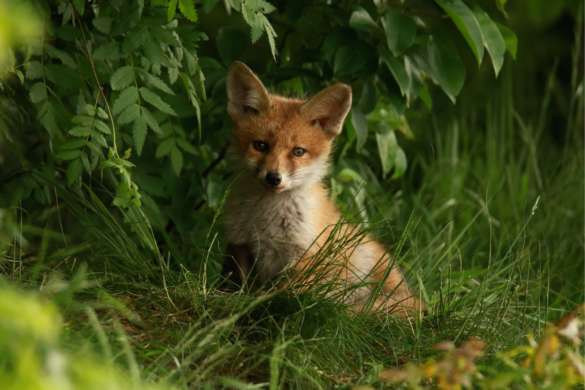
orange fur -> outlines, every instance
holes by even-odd
[[[372,289],[383,282],[381,292],[375,303],[376,307],[387,311],[404,313],[420,308],[420,303],[408,288],[399,269],[391,264],[391,258],[382,245],[367,235],[363,236],[357,226],[339,223],[341,216],[322,181],[327,172],[333,139],[341,132],[344,120],[351,106],[351,88],[342,84],[336,84],[325,89],[308,101],[286,98],[269,94],[258,78],[243,63],[233,63],[228,80],[228,112],[233,121],[230,154],[238,175],[226,202],[225,223],[228,239],[228,254],[222,273],[235,283],[252,285],[252,279],[261,284],[271,281],[286,269],[294,276],[309,270],[314,271],[305,281],[312,281],[317,275],[326,280],[334,280],[340,284],[364,284],[343,300],[352,306],[360,307],[369,299]],[[326,258],[320,258],[340,239],[348,241],[348,245]],[[292,284],[299,280],[293,277]]]

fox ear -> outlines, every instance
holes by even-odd
[[[309,120],[311,125],[320,127],[326,134],[333,138],[340,134],[342,130],[344,120],[348,113],[351,106],[352,98],[351,88],[345,84],[337,83],[321,91],[302,106],[301,111],[301,115]]]
[[[269,96],[267,91],[262,83],[245,64],[238,62],[234,62],[231,67],[227,82],[228,108],[228,114],[233,118],[241,116],[250,113],[257,113],[266,110],[269,106]]]

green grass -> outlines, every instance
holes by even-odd
[[[157,230],[153,233],[139,209],[112,210],[110,191],[95,181],[91,187],[69,189],[55,182],[59,203],[38,215],[29,215],[20,207],[4,210],[0,236],[1,297],[22,303],[23,313],[30,308],[29,322],[4,329],[12,338],[0,339],[0,380],[12,389],[62,388],[54,375],[55,353],[65,356],[66,374],[76,388],[101,388],[107,380],[121,388],[299,388],[327,388],[366,384],[381,386],[376,377],[380,369],[439,356],[433,345],[448,340],[458,345],[472,335],[489,344],[480,363],[485,376],[506,368],[496,353],[525,342],[528,331],[542,332],[547,321],[554,321],[583,302],[583,219],[584,211],[582,134],[571,124],[564,142],[555,142],[544,128],[550,125],[546,117],[552,85],[545,86],[540,115],[521,114],[515,109],[510,74],[504,74],[484,108],[462,103],[440,114],[433,113],[411,118],[411,127],[417,130],[418,142],[404,145],[411,160],[408,175],[383,190],[365,186],[361,202],[355,201],[359,185],[337,196],[347,215],[368,215],[368,228],[386,243],[405,271],[410,284],[418,289],[431,314],[425,318],[400,318],[382,313],[354,312],[325,294],[326,285],[302,293],[272,290],[262,293],[225,293],[217,291],[217,272],[225,245],[220,218],[198,228],[206,233],[193,245]],[[582,94],[572,104],[583,107]],[[37,378],[38,383],[24,381],[24,377]]]

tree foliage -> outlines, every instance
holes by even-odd
[[[354,101],[338,144],[331,187],[335,196],[344,192],[361,203],[357,188],[367,181],[379,186],[386,180],[400,177],[407,168],[407,157],[397,141],[396,131],[413,138],[403,113],[419,99],[432,110],[432,91],[438,86],[454,103],[465,83],[466,67],[461,55],[472,55],[479,66],[488,54],[497,76],[502,66],[506,50],[515,56],[516,44],[514,33],[494,21],[475,1],[445,0],[414,2],[348,2],[302,1],[269,3],[263,0],[227,0],[228,11],[240,14],[249,31],[226,25],[201,28],[199,24],[210,12],[222,12],[217,0],[114,0],[104,1],[31,0],[28,4],[34,9],[43,33],[21,47],[3,48],[8,54],[2,85],[1,131],[16,151],[36,147],[43,153],[21,155],[22,174],[0,172],[7,182],[21,179],[26,190],[11,200],[28,198],[32,192],[39,204],[51,203],[51,182],[61,177],[75,189],[91,177],[101,179],[104,170],[117,174],[120,179],[106,175],[117,190],[112,204],[123,207],[140,207],[155,229],[163,230],[170,220],[184,237],[194,230],[201,213],[211,217],[220,204],[229,181],[230,167],[224,159],[231,123],[226,117],[226,77],[232,61],[249,58],[265,83],[295,94],[311,94],[336,81],[352,85]],[[272,59],[259,66],[246,53],[252,43],[261,51],[260,39],[266,35]],[[22,133],[36,138],[38,144],[31,144]]]

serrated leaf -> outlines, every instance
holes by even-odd
[[[39,82],[30,87],[30,94],[29,94],[32,102],[37,104],[47,99],[47,89],[44,83]]]
[[[81,154],[81,150],[77,149],[72,149],[74,150],[63,150],[59,152],[56,156],[57,157],[64,160],[71,160],[77,158]]]
[[[177,116],[176,112],[172,109],[170,105],[162,100],[157,94],[151,91],[145,87],[140,87],[140,94],[144,100],[153,105],[161,111],[170,115]]]
[[[95,50],[92,56],[94,60],[107,60],[111,61],[121,59],[121,50],[119,42],[111,42],[113,43],[108,43],[101,46]]]
[[[435,0],[440,7],[446,12],[462,34],[476,57],[478,64],[481,64],[483,58],[484,50],[483,42],[478,21],[473,13],[462,0]]]
[[[53,104],[48,101],[44,101],[44,107],[42,107],[43,114],[40,119],[42,124],[48,132],[51,138],[53,138],[55,133],[58,129],[54,114]]]
[[[177,145],[187,152],[194,155],[199,155],[199,154],[198,150],[185,139],[183,138],[176,138],[176,141]]]
[[[264,32],[264,25],[262,24],[258,25],[256,25],[252,26],[251,33],[251,39],[252,43],[254,43],[258,41],[260,39]]]
[[[42,65],[40,62],[36,61],[31,61],[27,63],[26,74],[26,78],[29,79],[33,80],[35,79],[42,78],[44,70]]]
[[[412,17],[395,9],[390,9],[382,20],[384,27],[389,48],[396,57],[407,49],[413,44],[416,37],[417,30],[415,21]]]
[[[52,63],[45,66],[47,78],[52,82],[60,87],[78,90],[84,88],[85,84],[77,72],[74,72],[62,65],[52,64]]]
[[[274,59],[276,60],[277,50],[276,51],[275,39],[273,39],[277,36],[269,22],[263,14],[262,16],[264,23],[272,54]]]
[[[76,115],[70,120],[74,123],[80,125],[89,127],[93,126],[94,118],[86,115]]]
[[[127,53],[135,50],[147,40],[149,36],[148,27],[142,24],[140,24],[131,30],[130,30],[128,34],[124,40],[122,47],[123,52]]]
[[[136,119],[140,114],[140,107],[136,104],[134,103],[125,109],[119,117],[117,123],[120,124],[125,124],[130,123],[136,120]]]
[[[134,123],[133,128],[133,133],[134,145],[139,156],[141,155],[142,150],[145,140],[147,132],[147,124],[144,117],[138,116]]]
[[[82,147],[86,145],[88,141],[84,139],[72,138],[71,139],[67,139],[64,143],[60,145],[59,149],[77,149]]]
[[[83,165],[86,170],[87,173],[91,175],[92,169],[91,165],[88,159],[88,157],[86,153],[82,153],[80,157],[82,161]]]
[[[130,86],[123,91],[122,91],[114,103],[113,108],[113,114],[118,114],[124,110],[127,107],[137,101],[139,96],[137,88],[134,86]]]
[[[75,9],[79,14],[79,15],[83,15],[85,6],[85,0],[73,0],[73,5]]]
[[[175,138],[171,137],[166,139],[157,147],[157,148],[155,156],[158,158],[163,157],[167,155],[175,148],[176,148]]]
[[[187,18],[189,20],[194,23],[196,23],[198,19],[198,17],[193,0],[179,0],[179,8],[183,16]]]
[[[94,18],[92,22],[94,26],[95,26],[97,30],[105,34],[109,34],[111,30],[112,24],[113,19],[109,17],[105,17],[99,16],[101,17]]]
[[[142,106],[139,108],[141,109],[141,113],[149,127],[156,133],[162,136],[162,132],[157,121],[152,114],[146,107]]]
[[[454,102],[464,83],[466,72],[465,67],[461,59],[453,42],[447,39],[437,36],[431,36],[428,42],[428,50],[429,64],[434,75],[439,84],[452,101]]]
[[[190,53],[187,49],[184,53],[185,55],[187,65],[187,69],[189,73],[190,76],[193,76],[197,70],[197,62],[195,56]]]
[[[108,147],[107,143],[103,135],[97,131],[95,130],[91,130],[90,133],[91,136],[93,141],[97,142],[100,146],[104,147]]]
[[[165,82],[161,79],[149,73],[143,69],[137,68],[138,72],[145,82],[154,87],[166,93],[172,95],[176,95]]]
[[[95,116],[95,108],[94,106],[89,104],[85,104],[82,108],[82,112],[91,117]]]
[[[397,59],[384,47],[380,45],[378,48],[378,52],[380,56],[384,61],[393,75],[399,86],[403,96],[406,95],[409,89],[410,80],[404,64]]]
[[[178,39],[174,36],[172,32],[162,27],[158,26],[150,27],[150,35],[157,40],[170,46],[180,47],[180,43]]]
[[[116,70],[111,77],[110,82],[112,89],[118,91],[126,87],[132,83],[135,79],[134,71],[131,66],[125,66]]]
[[[81,159],[77,158],[71,162],[67,170],[67,178],[68,184],[69,186],[80,177],[83,169],[83,165]]]
[[[108,119],[109,117],[107,113],[100,107],[97,107],[97,113],[100,118],[104,119]]]
[[[73,69],[77,69],[77,65],[70,55],[63,51],[55,48],[51,45],[49,44],[45,44],[44,47],[45,51],[48,53],[51,58],[55,58],[60,59],[63,63],[65,65]]]
[[[128,1],[124,5],[119,14],[119,16],[116,20],[112,29],[112,34],[115,35],[121,34],[131,29],[137,25],[140,20],[141,12],[139,8],[133,6],[133,2]]]
[[[111,129],[105,123],[101,121],[96,119],[94,122],[94,125],[96,129],[105,134],[111,134]]]
[[[159,43],[151,38],[147,38],[143,45],[144,51],[146,57],[152,64],[153,68],[160,66],[164,59],[164,53]]]
[[[175,67],[171,67],[173,68],[168,68],[169,80],[169,81],[171,85],[175,83],[178,77],[179,70]]]
[[[183,165],[183,155],[181,151],[176,147],[171,151],[171,162],[174,170],[177,176],[181,176],[180,175]]]
[[[79,137],[84,137],[89,136],[91,132],[91,128],[86,126],[76,126],[69,130],[69,134]]]
[[[167,20],[170,22],[174,17],[176,12],[178,0],[170,0],[169,3],[167,13]]]

